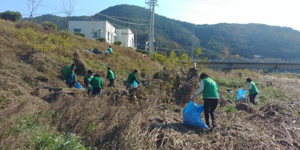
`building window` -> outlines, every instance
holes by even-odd
[[[110,39],[110,33],[109,31],[107,36],[109,36],[107,38],[109,43]]]
[[[97,31],[94,31],[93,38],[97,38],[97,33],[98,35]]]
[[[103,31],[99,30],[98,37],[101,37],[101,32]]]
[[[81,29],[74,29],[74,33],[81,33]]]

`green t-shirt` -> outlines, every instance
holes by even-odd
[[[64,76],[64,80],[67,80],[67,76],[70,74],[71,70],[71,66],[67,66],[63,71]]]
[[[87,81],[87,84],[89,85],[91,81],[93,78],[93,76],[89,77],[87,74],[85,77]],[[88,86],[87,86],[85,87],[88,89],[92,89]]]
[[[91,84],[93,88],[102,88],[103,82],[101,78],[99,77],[95,77],[91,80]]]
[[[112,48],[109,48],[108,49],[111,53],[112,51],[113,53]]]
[[[254,82],[251,81],[250,83],[252,84],[252,89],[249,90],[249,95],[256,94],[258,94],[259,93],[257,88]]]
[[[139,84],[140,84],[140,82],[137,78],[135,73],[134,72],[130,74],[129,74],[128,78],[126,82],[132,85],[134,84],[134,80],[135,81]]]
[[[218,86],[217,86],[216,82],[209,78],[205,78],[204,80],[203,78],[204,86],[203,95],[203,99],[210,97],[211,98],[219,98],[218,90]]]
[[[109,73],[110,73],[108,78],[111,79],[115,79],[114,73],[110,70],[109,69]]]

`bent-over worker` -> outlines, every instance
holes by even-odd
[[[216,108],[218,104],[219,98],[218,87],[215,81],[212,80],[208,74],[204,73],[203,72],[200,76],[200,84],[199,88],[190,98],[190,100],[193,100],[195,97],[196,96],[202,93],[203,93],[204,105],[204,111],[206,124],[209,128],[211,127],[209,121],[209,114],[210,114],[212,121],[212,125],[215,126],[217,125],[215,120],[214,111]]]

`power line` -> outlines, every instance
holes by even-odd
[[[109,16],[115,18],[120,18],[127,19],[136,20],[147,21],[148,22],[150,20],[139,19],[131,18],[121,17],[113,16]]]
[[[96,13],[97,14],[104,16],[105,16],[116,21],[117,21],[129,24],[136,25],[149,25],[147,24],[141,24],[129,22],[116,19],[110,16],[99,13]],[[84,9],[82,9],[82,10],[93,13],[95,12]]]

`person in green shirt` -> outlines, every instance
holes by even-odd
[[[88,70],[88,74],[85,76],[84,80],[84,84],[85,84],[87,89],[87,93],[90,94],[91,92],[91,90],[92,88],[88,86],[93,78],[93,72],[90,70]]]
[[[137,79],[136,74],[139,72],[135,69],[133,73],[132,71],[131,75],[130,73],[126,82],[126,90],[128,90],[128,89],[133,87],[134,81],[136,81],[139,85],[140,83],[141,82]]]
[[[112,46],[109,46],[108,51],[111,53],[113,53],[113,51],[111,47]]]
[[[250,103],[254,103],[252,104],[256,105],[255,100],[255,98],[258,94],[259,93],[257,88],[254,82],[249,78],[247,78],[248,86],[248,88],[244,90],[247,90],[245,91],[249,90],[249,93]]]
[[[71,67],[75,67],[76,70],[76,67],[74,63],[70,66],[67,66],[63,71],[64,78],[64,82],[68,83],[66,81],[71,71]]]
[[[97,73],[91,81],[89,87],[92,88],[93,88],[92,95],[96,95],[95,96],[102,93],[101,89],[103,86],[103,82],[101,77],[99,73]]]
[[[67,78],[66,82],[70,85],[70,89],[72,87],[74,87],[74,86],[77,82],[76,76],[75,73],[75,66],[72,66],[71,69],[71,71],[67,77]]]
[[[112,87],[110,86],[115,87],[114,84],[115,77],[113,72],[111,70],[109,66],[107,69],[108,71],[106,79],[109,79],[110,82],[109,87]]]
[[[209,128],[211,127],[209,121],[209,114],[210,114],[212,121],[212,125],[215,127],[217,125],[215,120],[214,111],[217,107],[219,99],[218,87],[215,81],[212,80],[208,74],[204,73],[203,72],[200,76],[200,84],[199,88],[190,98],[190,100],[192,100],[198,95],[202,93],[203,93],[204,105],[204,112],[205,116],[206,124]]]

